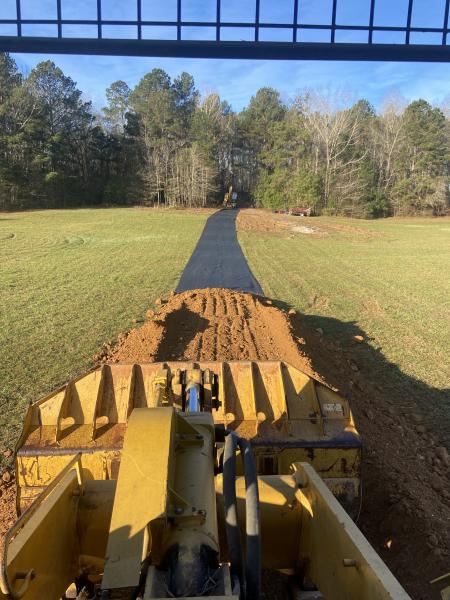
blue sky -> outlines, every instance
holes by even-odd
[[[146,72],[155,67],[162,67],[173,77],[184,70],[192,74],[201,92],[216,91],[237,110],[245,106],[259,87],[270,85],[280,90],[284,99],[288,101],[305,88],[328,89],[341,89],[355,97],[364,97],[378,107],[389,94],[400,93],[408,100],[422,97],[438,105],[450,96],[450,64],[420,64],[343,62],[339,63],[322,62],[201,60],[52,55],[51,59],[73,78],[98,109],[103,105],[105,88],[116,79],[124,79],[132,88]],[[443,27],[444,0],[414,0],[412,26]],[[376,0],[375,25],[403,25],[406,21],[408,0]],[[370,0],[338,0],[337,23],[360,25],[368,23]],[[299,21],[304,23],[325,24],[330,22],[332,0],[299,0]],[[291,22],[294,0],[261,0],[261,22]],[[251,22],[254,14],[254,0],[222,0],[222,20]],[[182,18],[205,21],[214,20],[216,0],[183,0]],[[175,19],[176,0],[142,0],[143,20]],[[96,0],[62,0],[62,18],[95,19]],[[135,19],[137,13],[133,0],[103,0],[103,19]],[[54,18],[56,14],[56,0],[22,0],[22,18]],[[23,72],[30,71],[39,61],[50,58],[46,55],[13,55]],[[24,35],[55,35],[57,29],[51,25],[24,25]],[[104,27],[104,37],[135,37],[135,27]],[[75,37],[95,35],[95,28],[72,26],[64,27],[63,35]],[[244,29],[223,29],[223,39],[249,39],[253,31]],[[186,28],[183,32],[184,39],[208,39],[215,31],[206,29],[194,30]],[[0,18],[15,18],[15,0],[0,0]],[[298,38],[307,41],[324,41],[328,33],[318,30],[302,30]],[[364,41],[365,32],[337,32],[336,41]],[[419,34],[412,34],[411,42],[440,43],[440,34]],[[262,32],[261,39],[280,40],[286,39],[287,31],[271,29]],[[374,34],[374,41],[399,43],[398,32]],[[175,33],[169,28],[156,35],[154,29],[146,28],[143,37],[163,36],[170,39]],[[13,34],[12,25],[0,25],[0,34]]]

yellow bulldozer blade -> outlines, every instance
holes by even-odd
[[[256,457],[258,472],[263,475],[288,474],[291,464],[298,461],[310,462],[351,515],[356,515],[359,505],[361,442],[347,401],[332,390],[299,370],[282,361],[208,362],[193,363],[175,362],[144,364],[116,364],[106,365],[91,371],[31,405],[28,410],[16,453],[17,495],[19,513],[28,506],[79,452],[83,457],[83,474],[85,479],[116,480],[122,456],[123,442],[131,412],[136,408],[171,406],[183,410],[189,389],[199,387],[203,405],[211,410],[215,425],[235,432],[240,436],[250,440]]]

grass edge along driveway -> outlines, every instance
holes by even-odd
[[[142,317],[155,298],[173,290],[183,269],[197,242],[210,211],[194,211],[123,208],[97,209],[55,210],[0,214],[0,410],[0,449],[13,444],[20,429],[26,404],[87,369],[92,362],[92,356],[101,345],[132,325],[133,319]]]

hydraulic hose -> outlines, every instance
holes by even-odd
[[[255,459],[248,440],[242,440],[241,449],[241,454],[244,445],[244,464],[246,491],[246,559],[245,570],[246,584],[245,588],[246,594],[246,600],[259,600],[261,588],[261,550],[260,527],[260,512],[258,482]]]
[[[226,438],[224,451],[223,482],[226,532],[230,558],[231,570],[232,574],[238,577],[241,589],[241,597],[247,600],[259,600],[261,584],[261,551],[258,483],[255,460],[249,442],[230,432]],[[244,568],[238,522],[236,492],[236,450],[238,445],[240,449],[244,467],[246,490],[246,550],[245,573]]]
[[[225,440],[225,444],[223,462],[223,486],[224,504],[225,524],[228,547],[230,562],[231,574],[238,578],[242,595],[244,593],[245,584],[243,560],[239,528],[237,511],[236,488],[235,482],[236,476],[236,452],[238,441],[238,437],[233,433],[229,433]]]

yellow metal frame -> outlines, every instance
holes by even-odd
[[[174,422],[176,415],[172,408],[135,409],[130,418],[122,454],[121,467],[116,489],[106,554],[107,557],[103,579],[103,584],[106,589],[134,587],[138,584],[142,562],[148,553],[151,542],[149,524],[157,519],[166,521],[169,490],[173,476],[173,451],[175,431]]]
[[[212,453],[214,432],[211,416],[206,413],[179,416],[171,407],[137,410],[131,416],[125,442],[121,470],[117,481],[83,481],[83,456],[77,456],[61,472],[6,536],[0,586],[3,595],[16,600],[57,600],[81,571],[102,579],[103,588],[130,590],[137,584],[142,560],[153,545],[159,546],[151,561],[157,566],[166,546],[180,539],[206,540],[220,551],[221,562],[228,559],[222,528],[222,476],[214,477]],[[294,463],[292,475],[259,477],[263,564],[265,568],[287,569],[301,573],[314,583],[325,597],[335,600],[361,599],[368,600],[411,600],[407,595],[313,468],[308,463]],[[239,523],[243,531],[245,480],[239,476],[236,481]],[[145,598],[159,598],[151,591],[157,589],[149,578]],[[229,583],[224,586],[227,599],[232,595]],[[218,499],[219,528],[216,521],[216,494]]]
[[[76,559],[78,553],[76,527],[77,503],[83,489],[83,480],[79,454],[60,472],[49,487],[45,490],[7,533],[4,540],[3,557],[0,572],[0,590],[9,598],[19,600],[25,596],[38,599],[49,597],[61,597],[71,582],[70,573],[75,577],[79,571]],[[66,536],[70,536],[71,543],[67,544]]]
[[[158,568],[168,547],[182,539],[220,549],[220,562],[228,560],[223,528],[221,476],[214,478],[214,452],[220,456],[221,444],[215,444],[215,425],[221,425],[252,441],[259,473],[263,562],[265,568],[299,571],[315,583],[327,599],[405,600],[409,598],[335,498],[351,503],[359,494],[361,445],[347,400],[322,384],[282,361],[248,362],[160,363],[137,365],[103,365],[30,406],[15,458],[20,510],[35,500],[6,537],[0,581],[1,592],[15,599],[35,600],[60,598],[76,576],[83,572],[102,581],[105,588],[129,590],[138,584],[143,559],[152,551],[152,564]],[[180,413],[187,381],[203,386],[209,404],[214,406],[212,413]],[[237,494],[239,521],[243,530],[245,487],[238,460]],[[146,597],[156,597],[156,574],[146,591]],[[220,502],[217,516],[216,495]]]
[[[298,560],[301,571],[314,583],[325,597],[335,600],[363,599],[368,600],[412,600],[397,581],[356,525],[350,518],[322,480],[308,463],[295,463],[294,477],[298,487],[296,498],[302,509],[302,522]]]
[[[18,512],[24,510],[78,452],[83,452],[84,479],[117,479],[122,453],[123,442],[131,412],[135,409],[168,406],[180,409],[182,405],[181,372],[192,378],[208,373],[210,377],[203,377],[203,391],[210,403],[212,399],[211,377],[218,379],[218,398],[222,405],[212,411],[214,422],[234,431],[241,436],[251,440],[260,474],[288,474],[290,463],[297,461],[310,462],[350,511],[358,506],[361,450],[359,438],[348,403],[334,391],[283,361],[232,362],[180,362],[104,365],[71,382],[35,403],[28,409],[22,435],[18,443],[16,460]]]

